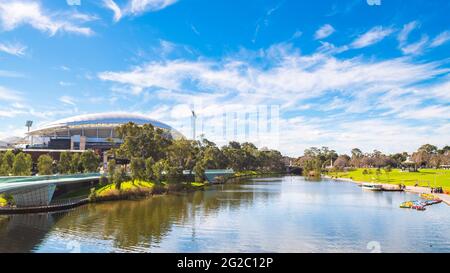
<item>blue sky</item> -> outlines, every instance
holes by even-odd
[[[174,126],[187,136],[191,135],[191,108],[199,115],[197,131],[220,144],[232,139],[254,141],[260,146],[277,148],[289,155],[300,155],[306,147],[325,145],[344,153],[357,146],[368,152],[376,149],[388,152],[412,151],[422,144],[429,142],[441,146],[449,144],[450,128],[450,20],[448,16],[450,1],[380,1],[380,5],[368,5],[367,0],[331,1],[271,1],[255,0],[239,1],[221,0],[211,1],[189,0],[107,0],[103,1],[75,0],[46,1],[0,0],[0,138],[24,134],[24,121],[31,119],[36,125],[74,115],[101,112],[133,112],[145,114]],[[242,137],[239,133],[242,128],[262,122],[266,128]],[[225,124],[241,128],[229,134],[222,133]]]

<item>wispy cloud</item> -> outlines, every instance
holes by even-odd
[[[420,26],[418,21],[413,21],[404,25],[401,30],[397,36],[397,40],[399,41],[399,46],[401,47],[405,46],[404,45],[408,40],[409,35],[412,31]]]
[[[108,9],[112,10],[114,14],[114,21],[116,22],[125,16],[137,16],[147,12],[153,12],[161,10],[171,5],[175,4],[179,0],[129,0],[127,4],[121,7],[113,0],[103,0],[103,6]]]
[[[72,97],[68,96],[63,96],[59,98],[59,102],[60,101],[64,103],[67,104],[74,106],[76,105],[76,99]]]
[[[336,31],[335,30],[330,24],[325,24],[316,31],[314,37],[317,41],[319,39],[323,39],[329,36]]]
[[[10,101],[15,102],[23,100],[18,92],[2,86],[0,86],[0,101]]]
[[[22,74],[17,72],[4,70],[0,70],[0,77],[16,78],[20,78],[25,76]]]
[[[78,34],[88,36],[92,35],[94,32],[88,27],[81,26],[72,19],[70,21],[66,14],[46,12],[38,1],[20,0],[0,0],[0,24],[4,31],[10,31],[23,25],[29,25],[40,31],[48,33],[52,36],[59,32],[65,32]],[[78,18],[81,16],[78,13]]]
[[[429,39],[427,35],[423,35],[420,40],[414,43],[408,44],[401,48],[403,54],[412,54],[414,55],[421,54],[426,47]]]
[[[436,47],[440,46],[444,44],[450,40],[450,31],[444,31],[435,37],[432,41],[430,45],[430,47]]]
[[[12,55],[18,56],[20,57],[25,55],[25,50],[26,52],[27,47],[19,43],[0,43],[0,51]]]
[[[122,11],[120,7],[112,0],[103,0],[104,7],[105,7],[113,11],[114,16],[113,18],[115,22],[117,22],[121,19],[123,15],[122,16]]]
[[[382,40],[386,37],[393,33],[393,29],[391,28],[384,28],[381,26],[376,26],[367,32],[359,36],[351,45],[354,48],[361,48],[369,46],[379,42]]]

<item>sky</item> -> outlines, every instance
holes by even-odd
[[[430,143],[441,147],[450,143],[450,1],[329,0],[319,1],[279,0],[217,0],[213,1],[189,0],[0,0],[0,139],[12,136],[22,136],[26,131],[25,120],[34,120],[34,129],[47,122],[76,115],[103,112],[139,113],[169,124],[189,138],[193,136],[192,110],[196,114],[195,125],[197,138],[201,135],[220,144],[233,140],[254,142],[260,147],[275,148],[290,156],[300,156],[310,146],[327,146],[341,153],[349,153],[355,146],[368,153],[376,149],[387,153],[415,151],[421,144]]]

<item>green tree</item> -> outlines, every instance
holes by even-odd
[[[130,179],[129,178],[124,168],[122,166],[120,167],[115,169],[114,174],[114,181],[115,187],[117,190],[121,190],[121,186],[123,182],[125,182]]]
[[[15,157],[14,153],[12,150],[8,150],[3,156],[0,168],[0,172],[2,175],[6,175],[6,176],[12,173],[12,170]]]
[[[90,173],[98,171],[99,163],[99,158],[92,150],[88,150],[84,152],[83,152],[80,158],[81,164],[83,167],[83,171],[89,173]]]
[[[198,182],[202,182],[204,181],[205,171],[205,165],[203,161],[199,160],[195,165],[193,170],[195,174],[195,181]]]
[[[155,178],[153,171],[153,166],[155,163],[152,157],[150,157],[145,160],[145,179],[148,181],[153,181]]]
[[[116,168],[116,163],[115,159],[110,159],[107,164],[107,166],[108,180],[110,184],[114,183],[114,176]]]
[[[38,169],[38,173],[41,175],[51,175],[53,170],[53,159],[50,155],[46,154],[42,155],[38,158],[38,163],[37,165]]]
[[[32,160],[31,155],[20,152],[15,156],[12,169],[12,174],[15,176],[29,176],[31,175],[32,167]]]
[[[58,172],[61,174],[67,174],[71,172],[71,163],[72,159],[71,154],[65,151],[61,153],[59,162],[58,163]]]
[[[153,174],[155,178],[155,182],[157,183],[161,183],[163,179],[164,175],[164,174],[168,168],[168,164],[166,160],[160,160],[153,164],[152,168]]]
[[[70,173],[74,174],[79,173],[83,171],[83,167],[80,160],[80,155],[79,153],[75,153],[72,155],[71,162]]]
[[[134,183],[134,180],[145,180],[146,176],[145,167],[146,169],[146,163],[144,159],[139,157],[133,157],[130,162],[130,166],[131,176]]]

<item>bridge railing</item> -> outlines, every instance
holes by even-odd
[[[87,177],[96,176],[100,176],[100,173],[82,173],[82,174],[60,175],[55,175],[33,176],[26,176],[18,177],[20,176],[10,177],[12,176],[4,177],[0,177],[0,184],[3,183],[13,183],[43,181],[53,180],[66,179],[74,179]]]

